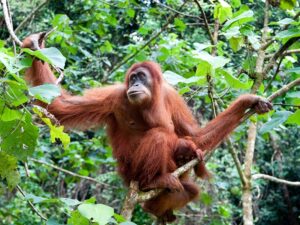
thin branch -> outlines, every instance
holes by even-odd
[[[26,199],[26,196],[24,192],[18,184],[16,187],[17,189],[26,200],[27,201],[29,205],[36,214],[43,220],[47,221],[48,219],[40,212],[39,211],[33,204],[31,201]]]
[[[10,21],[11,29],[14,30],[13,25],[13,23],[11,13],[9,2],[7,0],[7,5],[8,13]],[[14,40],[13,42],[13,47],[15,57],[17,53],[16,48],[16,44]]]
[[[300,187],[300,182],[298,181],[290,181],[274,177],[275,176],[271,176],[266,174],[256,174],[252,175],[252,178],[255,179],[264,179],[272,181],[277,183],[284,184],[292,186],[296,186]]]
[[[242,169],[242,166],[240,160],[239,161],[237,153],[231,141],[230,140],[229,138],[226,142],[228,147],[228,149],[233,159],[239,175],[241,181],[244,187],[244,185],[246,185],[247,180],[244,173]]]
[[[300,85],[300,78],[299,78],[295,80],[286,85],[285,84],[282,88],[275,92],[267,98],[268,100],[272,102],[273,100],[279,96],[283,95],[284,94],[290,90],[292,88],[296,86]],[[249,110],[243,117],[241,121],[242,121],[242,122],[246,120],[254,114],[256,112],[253,110]]]
[[[282,55],[277,66],[277,68],[274,74],[270,80],[269,80],[267,85],[266,86],[265,91],[269,89],[270,88],[273,81],[276,77],[280,70],[280,67],[282,62],[284,58],[284,56]]]
[[[291,38],[283,45],[282,46],[278,51],[274,53],[269,62],[265,67],[263,73],[263,75],[266,75],[272,67],[276,64],[276,60],[292,45],[300,39],[300,37],[294,37],[292,38]]]
[[[262,44],[260,48],[261,50],[265,50],[276,40],[273,39],[268,41],[264,44],[263,45]]]
[[[193,18],[198,19],[202,19],[197,16],[183,13],[173,8],[172,8],[169,6],[162,3],[157,0],[154,1],[154,2],[159,5],[169,10],[179,14],[180,15],[184,16],[185,17]]]
[[[48,166],[54,169],[58,170],[71,176],[76,177],[83,179],[88,180],[92,182],[97,183],[103,185],[104,185],[111,188],[111,187],[116,188],[111,185],[101,182],[93,178],[86,176],[81,175],[65,169],[49,163],[39,160],[31,158],[29,158],[29,160],[34,162]]]
[[[273,103],[273,105],[277,105],[284,106],[293,107],[300,108],[300,105],[289,104],[279,103]]]
[[[28,14],[25,18],[18,26],[15,30],[15,34],[16,34],[25,26],[28,21],[30,21],[33,16],[44,6],[49,2],[49,0],[45,0],[42,2]]]
[[[293,18],[293,20],[297,20],[300,15],[300,10]],[[283,28],[284,30],[288,28],[290,25],[291,24],[286,24]]]
[[[4,18],[6,25],[7,28],[13,40],[20,46],[22,45],[22,43],[19,39],[15,34],[13,30],[12,26],[10,22],[9,14],[7,5],[7,1],[5,0],[1,0],[2,5],[3,9]]]
[[[214,44],[214,39],[212,34],[210,30],[209,24],[205,13],[200,3],[196,0],[194,0],[194,1],[199,9],[204,20],[205,26],[207,31],[212,45]]]
[[[111,69],[110,74],[106,77],[108,77],[114,72],[119,69],[119,68],[125,64],[130,60],[136,56],[138,54],[144,49],[151,44],[152,40],[153,41],[160,36],[161,33],[166,30],[168,26],[173,20],[175,18],[180,14],[176,13],[173,15],[168,17],[167,21],[156,34],[151,37],[148,41],[132,54],[126,57],[119,63]],[[185,2],[180,6],[179,11],[187,2],[188,1],[183,1]]]
[[[300,53],[300,49],[291,49],[293,50],[288,50],[283,53],[283,55],[295,54]]]

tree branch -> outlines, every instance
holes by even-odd
[[[15,30],[15,34],[17,34],[26,24],[39,10],[49,2],[49,0],[44,0],[44,1],[40,3],[37,7],[32,10],[30,14],[28,14],[25,18],[18,26]]]
[[[300,37],[295,37],[291,38],[283,45],[282,46],[278,51],[274,53],[269,62],[265,67],[263,71],[263,75],[265,76],[269,71],[276,63],[276,60],[292,45],[297,41],[300,39]]]
[[[20,46],[22,45],[22,43],[19,39],[15,34],[13,30],[12,24],[10,22],[9,14],[7,5],[7,1],[5,0],[1,0],[2,5],[3,9],[4,18],[6,25],[7,28],[10,34],[10,35],[15,42]]]
[[[292,186],[296,186],[300,187],[300,182],[298,181],[290,181],[274,177],[275,176],[271,176],[266,174],[255,174],[251,176],[253,177],[251,178],[256,179],[263,179],[270,180],[270,181],[282,184],[284,184]]]
[[[246,185],[247,180],[244,173],[242,169],[242,166],[240,160],[239,161],[238,156],[236,150],[235,150],[233,145],[231,141],[230,140],[229,138],[226,142],[228,147],[228,149],[233,159],[239,175],[241,181],[243,186]]]
[[[110,187],[117,188],[110,185],[109,185],[105,183],[99,181],[93,178],[86,176],[81,175],[65,169],[49,163],[39,160],[33,158],[29,158],[29,160],[34,162],[48,166],[54,169],[58,170],[71,176],[76,177],[83,179],[88,180],[92,182],[100,184],[112,188]]]
[[[169,6],[164,4],[157,0],[154,1],[154,2],[159,5],[169,10],[179,14],[179,15],[183,15],[181,16],[197,19],[202,19],[197,16],[192,15],[183,13],[173,8],[169,7]]]
[[[212,34],[210,30],[209,24],[205,13],[200,3],[196,0],[194,0],[194,1],[199,9],[204,20],[205,26],[207,31],[212,45],[214,45],[214,39]]]
[[[148,41],[132,54],[126,57],[119,63],[111,69],[110,73],[106,78],[110,76],[111,74],[117,70],[123,65],[127,63],[127,62],[133,58],[138,54],[145,48],[150,45],[152,41],[159,37],[160,34],[167,29],[168,26],[173,20],[175,18],[179,15],[179,13],[175,13],[174,15],[168,17],[167,21],[157,33],[151,37]],[[180,6],[179,10],[188,2],[186,1],[185,0],[181,6]]]
[[[39,211],[33,204],[31,201],[26,199],[26,201],[27,201],[29,205],[36,214],[43,220],[47,221],[48,219],[40,212]],[[18,184],[16,187],[18,191],[19,191],[24,198],[26,198],[26,196],[24,192]]]

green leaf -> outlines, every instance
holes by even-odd
[[[214,9],[214,19],[218,19],[221,24],[223,24],[226,20],[231,18],[232,16],[232,9],[230,5],[226,2],[223,0],[219,0],[219,4],[216,5]]]
[[[51,218],[47,220],[46,225],[64,225],[62,224],[61,224],[56,220],[53,218]]]
[[[37,86],[30,88],[29,89],[29,93],[37,99],[44,102],[49,104],[52,100],[61,95],[61,93],[60,89],[57,85],[51,84],[42,84],[44,85]]]
[[[241,49],[244,43],[244,38],[242,37],[233,37],[229,39],[229,42],[230,46],[234,52],[236,52]]]
[[[125,222],[126,222],[126,219],[121,215],[114,213],[114,217],[115,219],[118,223]]]
[[[284,39],[284,41],[286,41],[291,38],[295,37],[299,37],[300,35],[300,29],[296,28],[291,28],[293,29],[285,30],[283,31],[278,33],[275,37],[278,39],[282,39],[280,40]]]
[[[177,18],[175,18],[174,21],[174,23],[177,29],[182,32],[183,31],[187,28],[186,27],[185,23],[181,20]]]
[[[8,172],[8,173],[6,177],[6,179],[9,189],[11,190],[17,186],[20,182],[20,175],[17,170],[11,170],[9,171]]]
[[[60,68],[63,69],[65,65],[66,59],[57,48],[51,47],[49,48],[45,48],[35,51],[33,51],[29,49],[23,49],[23,51],[44,61],[51,64],[52,65]]]
[[[101,204],[81,204],[78,208],[78,210],[82,216],[93,222],[97,222],[100,225],[104,225],[108,223],[113,215],[114,215],[114,209],[108,206]]]
[[[76,210],[72,212],[71,211],[71,215],[67,222],[68,225],[90,225],[90,223],[88,219],[81,215],[78,211],[79,210]]]
[[[300,126],[300,109],[297,110],[297,111],[289,116],[286,122],[288,124],[295,124],[299,126]]]
[[[134,10],[131,8],[129,8],[129,10],[128,8],[126,12],[129,17],[132,18],[135,16],[135,10]]]
[[[28,101],[28,99],[26,95],[27,88],[25,85],[25,84],[11,80],[6,80],[7,85],[8,84],[6,92],[4,94],[4,99],[10,104],[14,106],[18,106]]]
[[[219,69],[218,68],[217,73],[222,75],[224,76],[226,81],[230,86],[231,88],[238,89],[249,89],[251,87],[252,83],[253,82],[244,83],[239,80],[231,74],[225,70],[221,69]]]
[[[290,69],[284,72],[289,73],[293,73],[300,74],[300,67],[297,67]]]
[[[15,157],[5,153],[5,152],[0,151],[0,178],[5,179],[6,179],[7,183],[9,188],[12,189],[19,183],[20,179],[20,177],[17,171],[16,172],[17,166],[17,160]]]
[[[239,0],[231,0],[231,3],[232,7],[236,8],[239,7],[240,7],[241,3],[241,1]]]
[[[230,28],[231,27],[235,26],[239,26],[243,24],[254,20],[253,16],[254,14],[252,10],[247,10],[249,11],[246,11],[232,19],[227,21],[224,25],[224,30],[226,30]]]
[[[200,198],[201,202],[205,205],[208,206],[212,204],[213,200],[212,196],[205,192],[203,192],[202,194],[201,192]]]
[[[2,52],[0,52],[0,65],[3,64],[10,73],[14,74],[25,68],[26,68],[30,67],[32,63],[32,59],[28,58],[29,57],[21,58],[21,59],[17,57],[13,57]]]
[[[296,5],[296,0],[280,0],[280,7],[281,9],[292,10]]]
[[[197,67],[196,74],[196,76],[206,76],[207,74],[214,75],[216,69],[222,67],[230,61],[230,60],[222,56],[212,56],[208,53],[203,51],[204,52],[193,51],[193,55],[195,59],[196,58],[199,63]]]
[[[164,77],[169,84],[173,85],[177,85],[179,83],[187,83],[185,84],[190,83],[196,82],[200,79],[196,77],[186,78],[185,78],[171,71],[165,71],[163,74]]]
[[[207,62],[215,69],[222,67],[229,62],[230,62],[230,59],[220,56],[213,56],[206,52],[199,52],[195,54],[194,50],[193,52],[196,59],[197,58]]]
[[[0,139],[2,140],[0,143],[0,148],[6,153],[14,156],[20,160],[26,160],[27,156],[31,156],[36,146],[39,131],[37,127],[32,124],[31,118],[31,114],[27,113],[26,112],[24,120],[17,120],[5,122],[0,120]]]
[[[40,197],[33,194],[25,194],[25,199],[32,201],[34,204],[40,203],[48,199],[46,198]]]
[[[60,198],[60,201],[67,205],[67,206],[71,207],[76,206],[82,203],[76,199],[64,198]]]
[[[268,132],[273,129],[277,127],[281,124],[285,122],[292,113],[293,112],[285,111],[279,111],[275,113],[274,113],[271,119],[267,122],[261,127],[260,132],[263,134]]]
[[[128,221],[120,223],[120,225],[135,225],[137,224],[130,221]]]
[[[228,218],[231,216],[231,212],[229,208],[224,206],[219,206],[218,210],[219,214],[223,217]]]
[[[22,113],[18,110],[14,110],[9,108],[3,104],[1,106],[1,102],[0,104],[0,112],[2,112],[2,114],[0,116],[0,120],[5,121],[9,121],[18,120],[16,119],[22,120]]]
[[[41,112],[40,112],[38,107],[34,107],[36,108],[33,108],[33,111],[40,116],[40,117],[50,129],[50,132],[51,142],[54,143],[59,139],[62,143],[65,149],[69,145],[70,141],[70,137],[68,134],[64,133],[64,126],[57,126],[53,125],[50,119],[49,118],[45,118]]]
[[[271,22],[270,25],[277,25],[282,26],[291,24],[291,23],[296,21],[290,18],[285,18],[276,22]]]

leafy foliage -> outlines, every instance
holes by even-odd
[[[61,86],[78,95],[85,89],[122,81],[126,70],[132,63],[145,60],[154,60],[161,64],[165,78],[171,85],[176,85],[199,120],[204,123],[212,118],[211,101],[208,95],[209,78],[213,81],[213,94],[221,110],[239,95],[250,92],[257,70],[258,51],[262,46],[261,38],[264,18],[264,1],[241,0],[199,1],[208,19],[208,24],[213,35],[216,19],[219,26],[217,43],[212,44],[201,15],[193,0],[180,9],[181,1],[174,0],[160,1],[160,5],[152,1],[119,0],[103,1],[92,0],[51,1],[42,8],[17,35],[22,38],[32,33],[57,28],[47,39],[47,48],[36,51],[25,49],[14,54],[11,42],[6,42],[8,34],[0,13],[0,76],[0,194],[0,224],[45,224],[49,225],[66,224],[133,224],[114,212],[119,212],[126,192],[121,180],[114,171],[116,166],[104,130],[65,133],[64,128],[43,111],[32,104],[38,100],[48,104],[61,93],[57,85],[45,84],[34,88],[27,85],[24,76],[26,68],[31,67],[33,57],[43,60],[53,67],[64,69],[65,78]],[[271,113],[257,117],[259,131],[257,139],[254,172],[270,174],[290,180],[299,180],[299,161],[300,89],[296,88],[276,99]],[[224,224],[241,223],[242,215],[240,204],[242,188],[233,160],[226,150],[226,146],[222,145],[207,164],[215,176],[210,184],[204,181],[199,182],[203,190],[199,200],[192,203],[182,212],[177,212],[177,224]],[[299,193],[295,188],[288,188],[289,199],[284,195],[282,186],[258,180],[254,182],[253,187],[259,186],[261,195],[254,190],[256,224],[285,224],[282,218],[290,218],[291,212],[297,220],[300,212]],[[267,64],[272,55],[289,39],[300,36],[299,25],[299,4],[294,0],[270,1],[267,39],[272,41],[265,51]],[[283,54],[281,64],[277,64],[266,74],[258,93],[263,96],[268,96],[286,84],[300,77],[299,53]],[[41,1],[33,0],[17,1],[11,0],[10,4],[15,28]],[[245,148],[247,123],[241,125],[232,136],[232,140],[239,153],[239,158],[243,161],[242,153]],[[137,224],[151,224],[153,220],[137,205],[132,220]],[[44,223],[25,203],[29,200],[49,219]],[[94,177],[99,183],[75,177],[58,170],[57,166],[83,176]],[[275,137],[284,159],[283,163],[272,159],[276,156],[272,141]],[[25,191],[25,198],[13,190],[18,183]],[[174,9],[180,12],[165,28],[166,18],[175,13]],[[162,32],[141,50],[142,46],[162,28]],[[123,59],[136,54],[116,70],[114,69]],[[299,42],[292,45],[288,50],[298,50],[300,46]],[[45,164],[34,162],[32,158],[54,165],[56,169]],[[292,206],[292,210],[285,204],[288,199]]]

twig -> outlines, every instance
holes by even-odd
[[[64,76],[64,73],[60,68],[56,67],[53,68],[60,74],[55,83],[56,85],[61,84],[59,83],[63,80]]]
[[[22,43],[19,39],[15,34],[13,30],[11,23],[10,25],[10,21],[7,5],[7,1],[5,0],[1,0],[2,5],[3,9],[4,19],[8,30],[13,40],[20,46],[22,45]]]
[[[111,188],[111,187],[115,188],[114,186],[101,182],[93,178],[86,176],[81,175],[65,169],[49,163],[39,160],[31,158],[29,158],[29,160],[34,162],[48,166],[52,168],[60,171],[69,175],[83,179],[91,181]]]
[[[11,13],[9,2],[7,2],[7,5],[8,13],[10,21],[11,29],[13,30],[14,29],[13,26],[12,18]],[[16,50],[16,44],[14,40],[13,42],[13,47],[15,57],[17,53]]]
[[[284,56],[282,55],[279,62],[277,66],[277,68],[274,74],[270,80],[269,80],[267,85],[266,86],[265,91],[269,89],[270,88],[273,81],[276,77],[279,72],[281,64],[284,58]]]
[[[273,103],[273,105],[287,106],[292,107],[300,108],[300,105],[289,104],[279,103]]]
[[[272,102],[273,100],[279,96],[283,95],[284,94],[290,90],[292,88],[296,86],[300,85],[300,78],[299,78],[295,80],[286,85],[285,84],[282,88],[275,92],[267,98],[268,100]],[[245,121],[246,120],[256,112],[253,110],[249,110],[243,117],[241,121]]]
[[[293,44],[300,39],[300,37],[294,37],[292,38],[291,38],[283,45],[282,46],[278,51],[274,53],[269,62],[265,67],[263,73],[263,75],[266,75],[271,68],[272,68],[275,63],[276,65],[276,60]]]
[[[173,20],[175,18],[178,16],[178,13],[173,14],[175,15],[170,16],[167,20],[167,21],[157,33],[151,37],[148,41],[132,54],[126,57],[119,63],[114,67],[111,69],[110,74],[106,77],[110,77],[112,73],[119,69],[122,65],[126,64],[127,62],[133,58],[138,54],[145,48],[149,45],[150,45],[152,41],[156,39],[162,32],[166,30],[168,26]],[[180,6],[179,11],[187,2],[188,1],[183,1],[185,2]]]
[[[182,16],[191,18],[200,19],[198,16],[187,14],[181,12],[173,8],[172,8],[169,6],[162,3],[157,0],[154,0],[155,3],[167,9],[169,9],[169,10],[179,14],[179,15],[183,15]]]
[[[226,142],[228,147],[228,149],[233,159],[239,175],[241,181],[244,187],[244,185],[246,185],[247,180],[244,173],[242,169],[242,166],[240,160],[239,161],[237,153],[232,143],[229,138],[228,138]]]
[[[28,165],[25,161],[24,163],[24,166],[26,177],[30,177],[29,168],[28,170]]]
[[[298,12],[293,18],[293,20],[297,20],[300,15],[300,12]],[[290,25],[291,24],[286,24],[283,28],[284,30],[288,28]]]
[[[194,0],[194,1],[199,9],[204,20],[205,26],[207,31],[212,45],[214,44],[214,39],[212,34],[210,30],[209,24],[205,13],[200,3],[196,0]]]
[[[298,181],[290,181],[274,177],[275,176],[271,176],[266,174],[256,174],[252,175],[252,178],[255,179],[266,179],[277,183],[284,184],[292,186],[300,186],[300,182]]]
[[[48,219],[40,212],[39,211],[33,204],[31,201],[26,199],[26,201],[27,201],[29,205],[36,214],[43,220],[47,221]],[[24,192],[18,184],[16,187],[18,191],[19,191],[24,198],[26,198],[26,196]]]
[[[283,55],[295,54],[300,53],[300,49],[291,49],[293,50],[288,50],[283,53]]]
[[[43,6],[47,4],[49,0],[45,0],[42,2],[27,15],[23,21],[19,24],[15,30],[15,34],[16,34],[25,26],[27,22],[31,20],[31,19]]]

